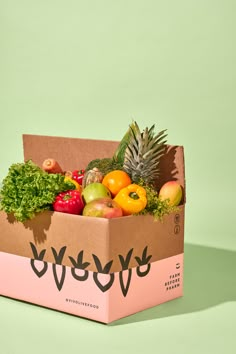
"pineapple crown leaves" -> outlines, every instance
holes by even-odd
[[[155,135],[155,125],[152,125],[150,128],[146,127],[142,133],[136,121],[132,121],[127,131],[120,142],[112,157],[110,157],[99,159],[95,159],[90,162],[86,168],[86,172],[96,167],[104,174],[116,169],[124,170],[129,174],[134,183],[138,183],[142,177],[147,183],[152,183],[158,178],[159,174],[158,166],[160,159],[164,152],[167,134],[165,134],[166,130],[161,131]]]
[[[159,171],[158,167],[160,159],[164,152],[165,148],[166,138],[167,134],[165,134],[166,130],[160,131],[156,136],[154,131],[155,125],[151,126],[151,128],[146,127],[142,133],[136,121],[132,127],[130,124],[131,137],[128,145],[125,151],[124,162],[124,169],[131,177],[134,182],[138,182],[142,177],[147,183],[154,182],[159,175]]]
[[[161,131],[155,136],[155,125],[153,125],[149,128],[147,127],[141,132],[137,122],[133,122],[134,126],[130,124],[130,130],[132,134],[133,141],[134,145],[136,148],[136,153],[140,152],[139,151],[140,145],[144,146],[143,147],[143,152],[144,156],[146,154],[157,145],[159,144],[163,145],[167,142],[162,140],[166,137],[167,137],[167,134],[163,135],[166,131],[166,129]]]

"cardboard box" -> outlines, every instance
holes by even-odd
[[[161,161],[161,176],[156,185],[160,186],[171,178],[179,181],[184,191],[183,203],[177,212],[164,217],[163,222],[155,221],[152,216],[129,216],[112,219],[97,218],[80,216],[48,211],[41,213],[31,220],[24,223],[16,222],[12,216],[0,211],[0,294],[61,311],[101,322],[108,323],[183,295],[184,214],[185,196],[184,152],[182,146],[167,146],[166,151]],[[23,135],[24,160],[32,159],[36,164],[41,165],[43,160],[50,156],[56,158],[63,169],[68,170],[85,167],[91,159],[112,156],[119,142],[32,135]]]

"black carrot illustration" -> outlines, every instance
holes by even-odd
[[[48,266],[47,262],[43,260],[44,256],[46,252],[46,249],[43,249],[38,255],[38,252],[35,246],[31,241],[30,244],[33,253],[34,259],[32,259],[30,260],[31,266],[34,272],[38,277],[42,277],[46,272],[48,268]],[[35,264],[35,260],[40,261],[43,261],[44,264],[42,269],[40,270],[38,270]]]
[[[128,269],[131,257],[133,251],[133,247],[127,254],[125,260],[124,257],[121,255],[119,255],[120,262],[122,267],[122,271],[119,272],[119,279],[122,292],[125,298],[126,294],[127,295],[130,285],[132,274],[132,269]],[[123,271],[126,271],[124,270],[128,270],[128,276],[127,278],[126,285],[124,281],[124,276]]]
[[[63,264],[62,266],[62,261],[66,250],[66,246],[65,246],[61,248],[58,254],[57,254],[56,250],[52,247],[51,247],[56,264],[53,263],[52,265],[53,273],[56,285],[59,291],[62,289],[64,283],[66,272],[66,268]],[[57,270],[56,266],[59,265],[61,265],[62,269],[60,280],[57,274]]]
[[[93,278],[95,283],[102,292],[109,290],[112,285],[114,281],[114,273],[109,273],[110,270],[113,262],[113,260],[109,261],[103,268],[99,259],[96,255],[92,254],[96,267],[98,271],[93,273]],[[98,278],[99,273],[110,275],[110,279],[107,284],[103,285],[103,283],[102,285]]]
[[[88,262],[84,262],[83,264],[83,250],[78,254],[77,258],[77,262],[73,257],[69,256],[69,258],[73,266],[73,268],[71,268],[71,273],[72,275],[76,280],[83,281],[87,280],[89,273],[85,268],[86,268],[91,264]],[[84,271],[84,275],[80,275],[76,274],[76,269],[82,270]]]
[[[141,259],[139,256],[135,257],[135,258],[139,266],[138,266],[136,270],[137,274],[139,277],[143,277],[147,275],[149,272],[152,264],[148,263],[152,257],[152,255],[147,256],[147,247],[149,246],[146,246],[143,251]],[[147,265],[147,267],[145,271],[141,271],[140,267],[144,265]]]

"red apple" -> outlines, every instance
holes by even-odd
[[[181,202],[182,196],[182,188],[180,184],[178,182],[174,181],[167,181],[161,188],[159,194],[159,198],[163,200],[168,199],[169,199],[169,204],[173,206],[177,206]]]
[[[101,183],[97,182],[96,183],[92,183],[88,185],[83,189],[82,196],[83,199],[86,204],[96,199],[101,198],[107,197],[111,197],[111,194],[108,188]]]
[[[104,197],[106,198],[99,198],[92,201],[86,204],[83,210],[83,216],[91,216],[95,217],[112,218],[120,217],[123,215],[122,210],[118,204],[113,200],[109,197]]]

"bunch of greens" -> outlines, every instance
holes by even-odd
[[[155,220],[160,220],[161,222],[164,216],[169,214],[178,210],[178,207],[174,206],[171,206],[168,199],[162,200],[158,197],[158,194],[156,189],[151,185],[147,185],[141,180],[140,179],[139,185],[140,185],[146,190],[147,204],[145,208],[139,213],[137,214],[142,215],[146,215],[148,214],[153,215]]]
[[[35,215],[37,213],[51,208],[51,206],[57,194],[63,191],[75,188],[74,184],[68,181],[64,181],[64,176],[60,174],[49,174],[36,165],[29,159],[27,162],[14,164],[9,168],[8,174],[3,181],[3,182],[0,192],[0,210],[3,210],[7,213],[13,213],[16,219],[17,220],[23,222],[28,219],[32,219]]]

